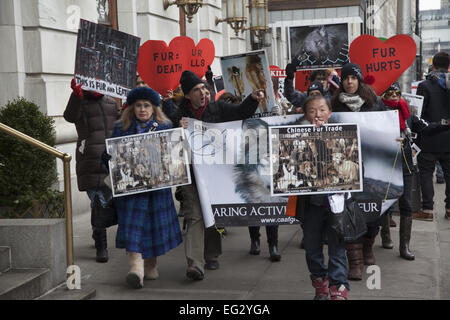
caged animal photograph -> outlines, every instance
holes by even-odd
[[[347,24],[335,24],[333,25],[303,26],[289,28],[290,53],[291,61],[296,62],[298,69],[329,68],[339,68],[349,62],[349,51],[348,28]]]

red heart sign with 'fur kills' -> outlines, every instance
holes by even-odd
[[[196,74],[201,78],[204,76],[208,66],[213,62],[215,53],[214,46],[211,40],[207,39],[201,39],[197,46],[191,38],[187,37],[176,37],[170,43],[168,47],[164,41],[156,40],[151,40],[147,41],[140,47],[137,70],[139,74],[146,84],[162,95],[166,95],[167,90],[173,90],[178,86],[181,75],[184,70],[190,70]]]
[[[364,78],[369,75],[374,76],[374,81],[371,85],[378,95],[383,94],[390,86],[394,82],[412,65],[416,56],[416,46],[415,42],[409,35],[395,35],[384,42],[376,37],[369,35],[362,35],[358,37],[351,43],[349,52],[350,61],[359,65],[362,70]]]

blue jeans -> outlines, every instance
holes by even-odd
[[[345,243],[339,242],[334,232],[327,223],[327,217],[329,212],[328,208],[310,204],[306,211],[303,225],[304,239],[304,243],[308,268],[311,274],[311,280],[328,276],[330,286],[336,285],[338,288],[342,283],[349,291],[349,285],[347,279],[348,274],[347,269],[347,263],[345,247]],[[324,264],[323,245],[322,234],[326,232],[328,239],[328,257],[329,255],[328,267]]]
[[[86,191],[89,198],[91,202],[90,205],[92,211],[95,195],[98,195],[101,204],[104,209],[112,198],[112,190],[107,187],[102,187],[100,188],[94,189],[90,189]],[[101,230],[98,228],[92,227],[93,230]]]

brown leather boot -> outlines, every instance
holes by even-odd
[[[349,266],[348,277],[349,280],[362,280],[362,274],[364,266],[363,261],[363,243],[349,243],[346,247],[346,252]]]
[[[382,247],[386,249],[393,249],[394,245],[391,239],[390,231],[389,218],[390,220],[389,214],[385,214],[382,218],[382,224],[380,232],[380,234],[382,242]]]
[[[363,251],[364,265],[375,265],[376,263],[375,257],[373,251],[373,246],[375,238],[376,237],[370,238],[363,237]]]

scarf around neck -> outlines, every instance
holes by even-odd
[[[390,100],[382,99],[383,103],[388,107],[392,109],[397,109],[399,112],[399,122],[401,131],[404,131],[406,128],[406,121],[410,116],[410,111],[407,102],[402,98],[398,101],[394,101]]]
[[[201,107],[197,109],[194,108],[190,101],[191,100],[187,100],[187,105],[189,109],[193,112],[196,118],[196,119],[200,120],[202,115],[206,108],[209,102],[207,98],[205,100],[205,104]]]
[[[359,112],[362,106],[365,102],[359,95],[355,94],[350,94],[342,92],[339,95],[339,101],[343,103],[349,107],[353,112]]]

